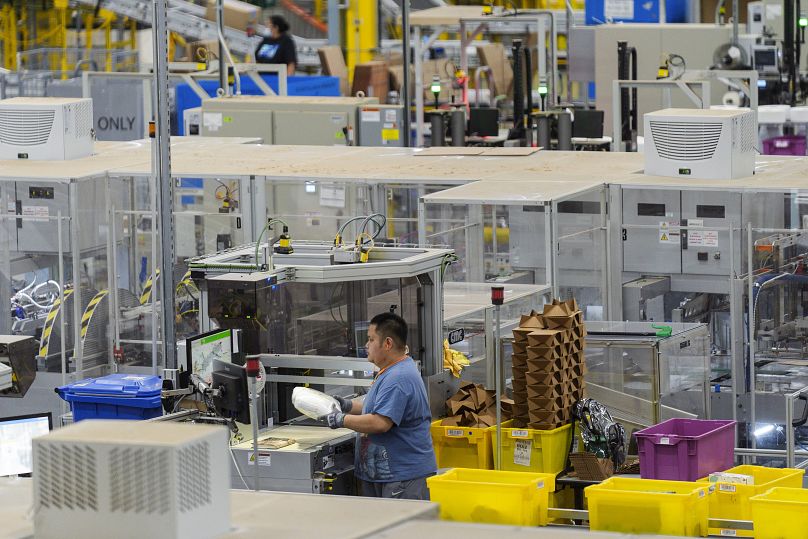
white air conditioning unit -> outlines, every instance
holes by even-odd
[[[228,431],[225,427],[158,422],[113,420],[85,420],[33,440],[34,530],[36,539],[80,537],[86,539],[118,538],[137,539],[147,538],[194,539],[213,538],[225,534],[230,527]]]
[[[719,110],[711,109],[667,109],[644,114],[645,156],[645,175],[651,175],[703,179],[733,179],[752,176],[754,172],[757,135],[757,120],[754,112],[748,109]]]
[[[20,97],[0,101],[0,159],[63,160],[74,159],[89,156],[93,151],[93,117],[92,100],[88,98],[30,98]]]

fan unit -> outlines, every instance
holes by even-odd
[[[74,159],[91,155],[93,150],[93,112],[91,99],[67,98],[13,98],[0,101],[0,159],[63,160]]]
[[[651,175],[708,179],[734,179],[753,175],[755,163],[755,144],[757,137],[757,121],[754,112],[747,109],[723,110],[688,109],[666,109],[644,114],[645,152],[645,174]]]
[[[201,539],[218,537],[229,530],[229,493],[228,430],[222,427],[158,422],[114,420],[86,420],[35,439],[33,445],[34,508],[34,529],[36,538],[54,538],[81,537],[87,539],[117,538],[138,539],[151,537]]]

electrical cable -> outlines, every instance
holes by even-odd
[[[250,488],[245,480],[243,475],[236,460],[232,447],[229,447],[229,451],[231,456],[232,461],[239,477],[247,490],[251,489]],[[255,455],[256,461],[257,459],[257,455]],[[257,466],[257,461],[256,464]]]

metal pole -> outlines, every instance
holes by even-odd
[[[495,305],[495,373],[496,383],[495,387],[496,401],[496,469],[502,469],[503,458],[502,451],[502,432],[501,407],[502,389],[501,391],[502,370],[500,348],[499,344],[501,336],[501,305]]]
[[[421,45],[421,27],[417,25],[414,29],[414,41],[413,39],[415,82],[414,94],[415,100],[415,118],[416,134],[415,147],[423,147],[423,128],[424,124],[423,120],[424,112],[423,85],[423,61]]]
[[[338,0],[328,0],[327,12],[328,24],[328,44],[340,46],[341,36],[340,9]]]
[[[228,93],[228,85],[227,68],[224,62],[225,56],[225,45],[222,39],[219,40],[218,54],[219,76],[220,88],[226,93]],[[216,21],[219,35],[224,35],[224,19],[223,4],[224,0],[217,0],[216,7]],[[155,40],[158,34],[162,34],[157,30],[157,13],[155,13],[153,30],[155,34]],[[167,8],[167,2],[160,0],[155,0],[155,10],[159,4],[165,4]],[[158,50],[155,47],[155,54],[158,54]],[[165,12],[163,9],[163,15],[165,18]],[[155,68],[155,73],[158,71]]]
[[[154,5],[153,30],[154,46],[154,80],[156,137],[153,142],[156,147],[155,159],[152,168],[158,187],[158,204],[161,238],[162,278],[158,280],[160,285],[162,344],[163,364],[165,368],[176,368],[176,340],[174,320],[175,292],[173,274],[175,233],[174,224],[174,185],[171,175],[170,150],[170,115],[168,99],[168,59],[167,0],[155,0]],[[217,6],[221,10],[221,0]]]
[[[403,126],[404,130],[403,137],[403,147],[410,147],[411,123],[411,108],[409,86],[410,78],[409,74],[410,56],[410,27],[409,22],[410,4],[410,0],[402,0],[402,32],[403,48],[402,52],[403,70],[403,84],[401,92],[402,102],[404,107],[403,116]]]
[[[253,438],[254,464],[254,491],[259,491],[259,483],[260,473],[258,449],[258,420],[259,422],[257,399],[258,401],[256,377],[250,375],[249,380],[250,384],[251,406],[251,419]]]

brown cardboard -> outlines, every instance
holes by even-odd
[[[527,420],[529,412],[529,408],[526,399],[524,403],[515,402],[513,406],[513,415],[514,419],[520,419]]]
[[[551,329],[542,329],[538,330],[535,330],[528,334],[528,346],[541,346],[548,347],[562,345],[565,341],[565,336],[563,332]]]
[[[369,97],[377,97],[380,103],[385,103],[389,89],[389,73],[387,63],[379,61],[371,61],[357,64],[354,69],[353,82],[351,90],[351,95],[356,96],[358,92],[362,92]]]
[[[503,419],[509,419],[513,416],[513,412],[515,403],[513,399],[505,398],[507,397],[501,397],[501,412],[503,416]]]
[[[527,385],[526,379],[512,379],[512,384],[513,392],[522,394],[526,392]]]
[[[605,458],[598,458],[595,454],[583,452],[584,453],[571,453],[569,457],[577,477],[582,480],[593,481],[603,481],[614,474],[614,464],[611,459]]]
[[[534,331],[536,331],[536,328],[517,328],[513,330],[514,344],[519,343],[528,343],[528,335]]]
[[[480,426],[489,427],[496,425],[496,415],[495,411],[489,411],[478,415],[478,423]]]
[[[563,358],[546,359],[540,358],[542,359],[529,359],[527,362],[527,373],[533,373],[546,374],[561,371],[564,367],[564,362]]]
[[[516,406],[527,406],[528,399],[527,390],[525,386],[525,389],[519,392],[513,392],[512,395]]]
[[[511,63],[507,57],[504,45],[500,43],[491,43],[483,45],[477,45],[477,51],[478,57],[481,65],[491,67],[493,78],[493,91],[492,95],[510,95],[513,82],[513,69]]]
[[[550,411],[537,409],[529,411],[529,424],[534,425],[543,425],[547,428],[551,429],[561,425],[566,422],[560,410],[552,410]]]
[[[436,75],[441,79],[441,90],[439,94],[439,100],[443,102],[448,102],[452,93],[451,79],[453,79],[452,62],[448,57],[424,61],[422,65],[423,79],[423,93],[426,105],[434,104],[434,96],[431,90],[432,79]]]
[[[539,385],[533,385],[528,387],[529,394],[528,399],[529,402],[530,398],[555,398],[563,394],[562,388],[559,388],[558,385],[547,386]]]
[[[565,378],[563,371],[552,371],[548,373],[527,372],[526,377],[527,386],[529,397],[532,386],[544,386],[561,385]]]
[[[531,397],[528,398],[528,408],[529,412],[538,410],[547,411],[562,411],[565,407],[565,396],[557,396],[553,398]]]
[[[318,55],[320,60],[323,75],[338,77],[340,84],[340,95],[345,96],[350,96],[350,89],[348,81],[348,72],[343,53],[340,47],[335,45],[321,47],[318,51]]]
[[[454,415],[449,417],[445,418],[441,421],[441,426],[459,426],[462,419],[462,415]]]
[[[582,322],[582,314],[579,309],[575,299],[564,302],[555,299],[552,304],[545,304],[543,314],[546,323],[549,328],[561,328],[570,329]]]
[[[522,341],[514,341],[512,344],[512,355],[527,355],[527,341],[526,339]]]
[[[513,354],[511,360],[512,366],[521,367],[526,367],[527,362],[528,358],[527,354]]]
[[[245,31],[249,28],[254,28],[259,22],[260,8],[251,4],[237,0],[224,0],[224,22],[225,26],[239,30]],[[210,21],[216,21],[216,0],[208,0],[205,18]]]
[[[527,418],[516,417],[515,419],[514,417],[512,424],[512,428],[522,429],[528,427]]]
[[[520,320],[519,327],[523,328],[546,329],[542,315],[535,311],[531,311],[531,313],[527,315],[521,315]]]
[[[527,366],[524,367],[514,366],[512,368],[513,379],[518,380],[525,380],[525,376],[527,371]]]
[[[527,360],[546,359],[553,359],[560,358],[565,355],[565,351],[562,345],[556,345],[552,346],[529,346],[527,349]]]

